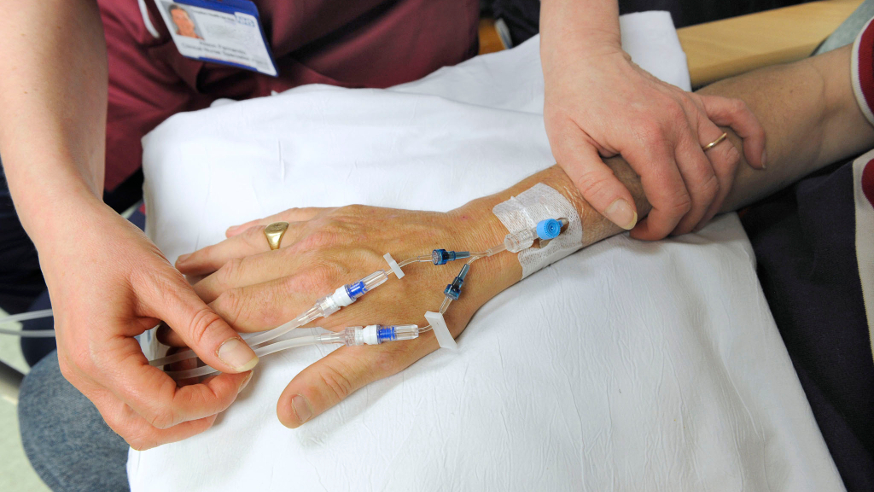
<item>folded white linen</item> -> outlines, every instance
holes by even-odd
[[[436,351],[400,374],[370,385],[298,430],[284,429],[275,417],[275,401],[291,377],[329,351],[328,347],[309,347],[264,357],[246,391],[209,431],[190,439],[144,452],[129,452],[128,472],[132,491],[212,490],[843,490],[840,478],[819,432],[759,286],[751,247],[735,215],[721,217],[700,233],[655,243],[638,242],[621,235],[587,248],[517,284],[483,306],[459,339],[459,352]],[[416,209],[449,210],[477,197],[503,189],[553,163],[542,120],[543,89],[537,38],[511,51],[479,57],[416,82],[386,90],[350,90],[321,86],[302,87],[277,96],[224,105],[172,117],[144,138],[148,232],[169,258],[221,240],[227,226],[297,206],[334,206],[353,203]],[[636,62],[670,82],[688,88],[688,72],[669,16],[662,12],[622,17],[623,43]]]

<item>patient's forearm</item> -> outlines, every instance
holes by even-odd
[[[874,146],[874,130],[864,117],[857,104],[852,91],[850,65],[851,45],[829,53],[790,64],[764,68],[705,87],[699,92],[738,98],[746,102],[756,115],[765,129],[766,137],[767,169],[763,171],[752,169],[743,161],[738,167],[733,188],[720,210],[724,212],[744,207],[781,189],[810,173],[838,160],[856,155]],[[740,148],[740,139],[729,130],[731,141]]]

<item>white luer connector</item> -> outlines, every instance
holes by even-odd
[[[356,345],[366,344],[369,345],[378,345],[380,342],[378,338],[378,325],[369,325],[361,329],[356,331]]]

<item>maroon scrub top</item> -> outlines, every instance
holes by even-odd
[[[418,79],[441,67],[455,64],[476,55],[479,0],[256,0],[264,33],[272,51],[279,75],[274,77],[246,70],[185,58],[179,54],[153,0],[146,0],[149,17],[159,36],[155,37],[147,29],[137,2],[133,0],[99,0],[108,49],[109,81],[105,188],[114,189],[141,166],[141,137],[175,112],[202,109],[218,98],[243,99],[264,96],[305,84],[319,83],[347,87],[382,88]]]

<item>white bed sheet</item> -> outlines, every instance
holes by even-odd
[[[275,417],[275,403],[283,388],[296,373],[328,352],[327,347],[310,347],[265,357],[245,392],[212,429],[196,437],[145,452],[130,451],[128,471],[132,491],[205,490],[817,490],[843,489],[759,287],[752,250],[735,214],[719,218],[700,233],[655,243],[638,242],[621,235],[587,248],[515,285],[485,305],[459,338],[459,350],[432,353],[406,371],[362,389],[335,408],[297,430],[284,429]],[[170,258],[221,240],[226,226],[296,206],[333,206],[352,203],[447,211],[474,198],[500,190],[553,163],[542,121],[542,80],[536,39],[511,51],[481,57],[390,90],[350,90],[321,86],[302,87],[274,97],[224,105],[171,118],[144,138],[148,233]],[[689,88],[685,60],[667,13],[633,14],[622,19],[623,43],[637,62],[667,81]]]

